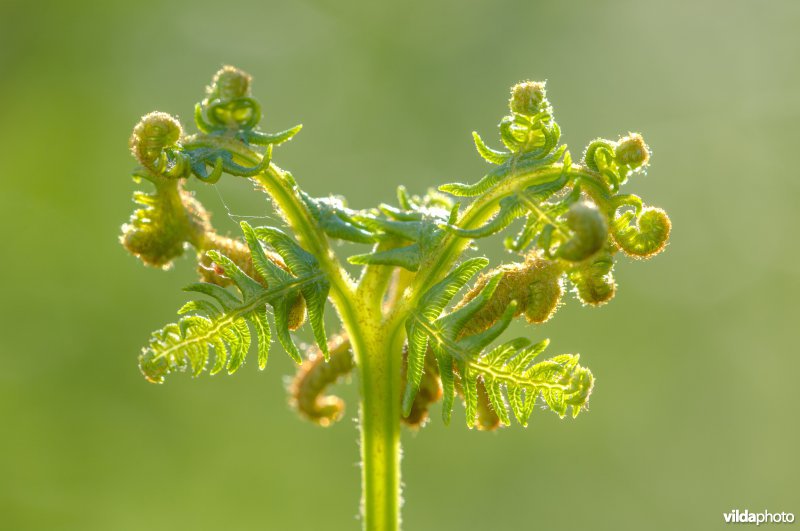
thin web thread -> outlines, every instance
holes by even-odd
[[[241,215],[233,213],[229,206],[225,200],[217,184],[214,184],[213,186],[222,204],[226,211],[228,217],[233,221],[238,224],[239,220],[250,219],[255,219],[273,221],[277,219],[275,216],[265,215]]]

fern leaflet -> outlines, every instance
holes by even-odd
[[[409,376],[404,399],[404,410],[416,391],[414,379],[419,377],[412,371],[412,361],[429,346],[436,356],[443,388],[443,420],[449,424],[454,404],[456,376],[460,377],[465,402],[467,426],[475,426],[478,404],[478,379],[483,381],[493,408],[503,424],[510,424],[509,409],[513,412],[519,423],[526,426],[539,395],[551,410],[563,418],[571,405],[574,418],[587,403],[594,383],[592,372],[578,364],[579,356],[565,354],[532,365],[532,361],[548,346],[548,340],[532,345],[527,339],[521,338],[502,344],[488,351],[484,350],[507,328],[515,313],[517,304],[514,300],[492,325],[479,333],[471,335],[464,334],[470,322],[491,299],[502,277],[502,273],[494,275],[476,297],[452,312],[439,316],[455,294],[482,266],[470,271],[464,266],[473,265],[465,262],[423,297],[418,311],[411,316],[406,326],[409,346]],[[426,305],[428,298],[436,303]],[[509,396],[507,402],[503,391]]]
[[[412,406],[422,378],[425,356],[428,346],[428,337],[424,325],[438,318],[445,308],[460,289],[479,271],[488,265],[488,260],[484,258],[472,258],[457,267],[441,281],[432,287],[423,296],[417,306],[419,317],[413,316],[406,321],[406,328],[408,343],[408,377],[403,399],[403,409],[404,415],[408,415]]]
[[[289,314],[292,302],[299,296],[305,297],[309,319],[316,341],[325,355],[328,355],[326,334],[323,325],[323,311],[330,285],[314,258],[278,229],[264,227],[255,229],[243,222],[242,227],[260,281],[248,276],[229,258],[215,251],[209,251],[208,255],[232,281],[240,293],[240,297],[217,285],[208,283],[198,283],[187,286],[185,290],[204,294],[215,300],[217,305],[205,300],[190,301],[178,311],[183,316],[178,323],[173,323],[153,333],[149,344],[139,357],[140,368],[146,379],[155,383],[162,383],[168,374],[189,369],[195,377],[206,370],[212,346],[216,357],[209,374],[215,374],[225,369],[231,374],[240,368],[244,362],[252,340],[251,327],[256,331],[259,369],[264,369],[267,363],[272,334],[266,310],[267,305],[271,306],[277,338],[288,354],[299,364],[303,359],[289,332]],[[285,261],[292,273],[285,271],[266,258],[260,239],[266,240]]]

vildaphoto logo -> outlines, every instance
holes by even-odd
[[[735,509],[727,513],[723,513],[725,523],[749,523],[758,525],[768,523],[793,523],[795,519],[794,514],[785,512],[775,513],[771,513],[767,510],[757,513],[746,510],[742,511]]]

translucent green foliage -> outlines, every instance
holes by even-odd
[[[586,408],[595,380],[576,355],[565,354],[538,362],[549,341],[533,344],[527,339],[499,340],[513,319],[522,318],[534,326],[549,320],[561,305],[567,281],[585,305],[606,304],[617,292],[613,274],[617,253],[646,259],[664,249],[671,231],[666,213],[619,189],[649,165],[650,151],[642,136],[632,132],[616,140],[594,139],[576,164],[565,145],[543,82],[525,81],[512,87],[507,114],[498,122],[498,140],[489,143],[473,132],[476,151],[492,168],[476,181],[445,184],[420,196],[412,196],[400,185],[396,204],[353,210],[341,196],[311,197],[291,175],[272,161],[274,147],[294,137],[300,125],[273,134],[259,130],[263,107],[251,94],[252,77],[227,65],[217,72],[193,113],[199,133],[186,136],[176,118],[158,111],[144,116],[134,129],[129,146],[139,165],[133,176],[154,183],[155,193],[134,195],[140,207],[123,228],[122,245],[147,264],[166,268],[189,245],[196,248],[201,282],[186,288],[209,298],[188,302],[179,312],[180,320],[155,332],[140,357],[140,368],[148,380],[161,383],[172,372],[235,372],[244,363],[252,342],[257,343],[259,368],[265,367],[273,334],[295,362],[303,360],[291,334],[307,317],[316,343],[290,387],[291,401],[302,415],[323,426],[342,418],[343,400],[328,394],[328,388],[356,368],[360,384],[365,529],[398,529],[400,421],[415,430],[424,424],[431,404],[442,398],[444,423],[450,422],[456,394],[464,398],[467,426],[487,430],[510,424],[512,415],[525,426],[538,402],[563,417]],[[225,174],[247,178],[269,197],[287,228],[241,226],[245,241],[216,234],[203,207],[183,187],[188,179],[214,184]],[[489,269],[487,258],[467,258],[486,238],[499,236],[514,257]],[[322,318],[329,296],[345,329],[329,342]],[[347,259],[362,270],[341,263],[335,239],[370,246]],[[398,381],[404,388],[398,409]]]
[[[328,280],[319,268],[319,264],[314,256],[302,249],[294,240],[277,228],[271,227],[263,227],[253,230],[244,221],[241,225],[252,254],[254,266],[261,276],[270,285],[289,285],[292,281],[296,282],[306,302],[308,318],[316,341],[327,359],[328,355],[327,338],[324,326],[324,310],[330,287]],[[291,276],[267,258],[255,239],[256,237],[268,243],[282,257],[297,280],[293,280]],[[276,312],[276,323],[284,324],[284,315],[289,316],[291,307],[291,298],[282,297],[280,301],[270,302]],[[276,305],[280,305],[280,317]],[[288,329],[288,318],[285,323]]]
[[[272,144],[268,145],[263,157],[257,164],[249,166],[247,161],[237,151],[234,146],[224,146],[196,137],[184,138],[178,120],[166,113],[154,112],[143,117],[134,129],[130,142],[131,152],[142,165],[143,170],[140,176],[153,180],[158,177],[163,177],[175,179],[187,178],[193,175],[203,182],[216,183],[224,172],[232,175],[248,177],[262,172],[270,165],[272,150]]]
[[[474,258],[464,262],[422,296],[416,310],[406,322],[406,327],[408,346],[408,357],[407,382],[403,398],[403,408],[405,416],[409,413],[422,378],[425,356],[427,351],[431,325],[441,314],[457,293],[473,278],[476,273],[488,265],[489,261],[484,258]]]
[[[469,334],[475,319],[491,300],[502,279],[502,274],[495,274],[474,297],[451,312],[441,314],[457,293],[486,263],[483,259],[472,259],[455,269],[423,296],[417,309],[406,323],[408,338],[408,378],[403,401],[404,414],[408,414],[421,378],[425,353],[429,347],[436,356],[443,389],[443,415],[445,423],[449,423],[455,395],[455,379],[460,378],[466,408],[467,426],[474,427],[478,412],[478,379],[484,383],[490,401],[502,424],[509,425],[508,411],[503,392],[507,392],[509,406],[521,424],[525,426],[539,395],[553,411],[563,417],[570,405],[574,417],[587,404],[593,383],[591,372],[577,364],[578,356],[564,355],[533,365],[532,361],[548,345],[547,340],[531,347],[528,340],[520,338],[489,350],[485,350],[508,326],[516,311],[516,301],[512,301],[492,323]]]
[[[260,104],[250,94],[251,76],[233,67],[225,67],[216,74],[205,99],[196,105],[194,117],[198,129],[204,134],[185,137],[177,119],[165,113],[155,112],[144,116],[134,130],[130,143],[132,153],[147,170],[153,174],[175,178],[187,178],[192,175],[207,183],[216,183],[224,173],[236,176],[249,177],[262,173],[269,167],[272,156],[272,147],[289,140],[301,129],[301,125],[273,134],[268,134],[256,129],[262,115]],[[243,155],[241,148],[253,145],[267,146],[257,163],[253,164],[250,157]]]
[[[442,390],[437,361],[432,351],[428,349],[425,356],[423,374],[416,394],[409,410],[401,414],[401,421],[411,429],[418,429],[424,426],[429,419],[431,406],[442,399]],[[408,379],[408,348],[406,347],[403,353],[403,371],[401,375],[404,388]]]
[[[482,307],[489,301],[501,278],[499,274],[490,281],[477,297],[458,309],[438,318],[432,323],[423,321],[419,315],[415,316],[429,337],[429,344],[436,355],[443,387],[443,418],[445,423],[449,423],[453,407],[455,387],[453,368],[453,363],[464,363],[474,358],[506,329],[513,317],[516,310],[516,302],[512,302],[500,318],[491,326],[480,333],[459,339],[462,330]]]
[[[438,190],[459,197],[475,197],[484,194],[494,186],[518,172],[525,171],[533,171],[537,168],[556,163],[566,152],[567,148],[563,147],[542,156],[528,155],[523,154],[515,156],[507,154],[501,165],[491,171],[475,184],[452,183],[441,185]],[[486,145],[481,141],[479,145],[479,153],[484,154]],[[495,156],[487,161],[492,162],[501,160]]]
[[[370,230],[356,219],[358,213],[347,208],[343,200],[337,197],[319,198],[313,198],[301,190],[299,193],[305,205],[320,227],[329,237],[359,243],[374,243],[377,238]]]
[[[502,232],[518,220],[525,220],[516,236],[506,236],[504,243],[509,250],[522,253],[539,252],[543,258],[562,263],[581,300],[588,304],[603,304],[614,296],[617,287],[611,275],[615,252],[620,251],[633,258],[648,258],[663,251],[672,227],[664,210],[645,206],[638,196],[618,192],[632,175],[645,170],[650,161],[650,150],[640,134],[630,133],[616,140],[594,139],[586,149],[581,164],[574,164],[566,146],[559,146],[560,130],[555,120],[543,83],[525,82],[513,87],[509,105],[511,113],[499,122],[500,138],[508,151],[493,149],[475,132],[473,136],[478,154],[495,167],[475,184],[454,183],[441,186],[440,190],[456,196],[474,198],[474,205],[483,205],[490,197],[496,206],[493,215],[479,223],[462,224],[460,219],[443,227],[450,233],[462,238],[475,239],[485,238]]]
[[[518,172],[531,171],[537,167],[553,164],[565,154],[565,147],[556,149],[560,138],[560,129],[553,116],[552,108],[545,95],[545,83],[525,82],[514,86],[509,104],[511,114],[503,118],[499,125],[501,139],[508,151],[497,150],[489,148],[477,132],[473,132],[473,138],[478,152],[487,162],[499,166],[474,185],[454,183],[441,186],[440,190],[457,196],[470,197],[481,195],[499,182]]]
[[[548,340],[532,345],[525,339],[517,339],[497,346],[475,359],[459,362],[467,414],[467,425],[473,426],[476,420],[478,379],[482,380],[493,408],[504,425],[510,425],[508,410],[512,411],[518,422],[525,427],[535,406],[537,397],[541,397],[545,404],[562,418],[566,415],[570,406],[573,419],[586,406],[594,384],[592,372],[578,364],[579,356],[566,354],[533,364],[534,359],[548,346]]]
[[[572,164],[571,157],[565,146],[558,147],[560,130],[552,115],[552,109],[545,95],[544,84],[527,82],[514,87],[510,104],[513,113],[501,121],[500,128],[501,139],[510,151],[504,152],[489,148],[477,133],[473,133],[477,150],[483,158],[497,167],[473,185],[455,184],[443,185],[440,189],[453,195],[473,197],[489,194],[492,190],[514,176],[533,172],[540,168],[556,166],[561,160],[561,171],[526,187],[512,188],[511,193],[499,199],[497,213],[487,222],[476,228],[446,227],[454,233],[465,238],[483,238],[500,232],[518,219],[525,219],[524,226],[515,238],[507,237],[505,243],[510,250],[521,252],[534,245],[543,250],[547,257],[556,257],[573,262],[584,260],[603,247],[608,230],[606,214],[581,199],[581,185],[571,173]],[[603,190],[603,198],[609,195]]]
[[[353,256],[348,259],[350,263],[361,265],[381,265],[398,266],[411,271],[418,271],[425,258],[432,254],[440,244],[444,235],[442,227],[453,222],[457,213],[458,205],[453,205],[449,200],[434,192],[430,192],[422,198],[408,196],[402,187],[398,192],[399,208],[384,204],[380,205],[378,213],[368,213],[355,217],[356,221],[373,233],[378,240],[392,244],[391,248]]]
[[[188,158],[192,173],[200,180],[210,184],[217,182],[224,172],[230,175],[245,177],[253,176],[264,171],[270,165],[272,154],[272,145],[268,146],[259,163],[248,167],[237,154],[228,150],[211,145],[207,145],[202,141],[196,140],[187,145],[186,154]],[[205,166],[212,166],[212,171],[208,174]]]
[[[300,373],[309,378],[301,387],[307,415],[327,424],[341,415],[341,403],[325,402],[323,388],[371,353],[356,352],[358,341],[339,335],[335,345],[353,344],[354,358],[343,357],[330,365],[323,312],[330,294],[350,335],[393,326],[386,334],[401,343],[405,331],[402,409],[408,423],[417,427],[427,415],[428,404],[443,395],[445,421],[449,423],[456,391],[464,396],[469,426],[508,424],[511,412],[525,425],[538,398],[559,415],[577,414],[591,395],[592,373],[578,364],[578,356],[565,355],[534,363],[546,344],[519,339],[491,347],[516,316],[536,325],[549,320],[558,309],[567,280],[583,304],[602,305],[617,292],[612,274],[617,252],[643,259],[661,252],[670,237],[670,221],[663,210],[647,206],[637,195],[619,192],[621,187],[649,165],[650,150],[640,134],[630,133],[615,141],[597,138],[588,145],[580,162],[574,163],[568,147],[560,144],[561,132],[543,82],[525,81],[512,87],[507,115],[500,120],[495,148],[474,131],[475,150],[493,167],[474,183],[448,183],[421,196],[411,196],[403,186],[398,187],[397,204],[359,210],[349,208],[342,196],[312,197],[272,161],[273,147],[293,138],[300,126],[269,134],[259,129],[263,108],[251,94],[252,77],[235,67],[223,67],[214,77],[193,113],[199,134],[185,135],[177,119],[162,112],[149,113],[136,125],[129,145],[140,166],[134,175],[156,184],[155,194],[136,193],[135,200],[142,205],[123,228],[122,244],[147,264],[166,267],[190,244],[198,250],[202,278],[214,280],[187,288],[212,298],[190,302],[181,309],[181,320],[156,332],[139,360],[149,380],[161,382],[170,371],[189,370],[196,375],[205,370],[214,349],[212,373],[239,369],[255,336],[260,367],[266,365],[272,334],[298,363],[302,357],[290,334],[307,316],[320,354]],[[304,248],[280,228],[241,226],[246,244],[216,235],[203,208],[181,187],[190,176],[211,184],[226,174],[250,178],[271,197]],[[485,258],[465,259],[464,254],[486,238],[501,235],[507,248],[525,259],[495,266],[474,279],[489,263]],[[331,239],[372,246],[369,251],[348,257],[349,263],[366,267],[358,281],[337,261]],[[457,301],[458,294],[471,283],[468,292]],[[503,234],[516,223],[513,234]]]
[[[199,283],[188,286],[186,290],[204,294],[215,300],[216,305],[206,300],[190,301],[178,312],[184,316],[178,323],[169,325],[153,334],[151,341],[140,356],[140,368],[145,377],[152,382],[161,383],[167,374],[177,371],[189,370],[196,376],[205,371],[213,347],[216,359],[209,373],[214,374],[224,369],[233,374],[244,362],[252,339],[251,328],[256,331],[259,367],[263,369],[267,363],[272,332],[267,316],[267,305],[271,306],[277,338],[286,352],[300,364],[301,356],[290,335],[289,326],[291,303],[301,292],[307,303],[309,321],[320,349],[327,356],[327,340],[323,324],[323,311],[329,285],[316,260],[286,235],[277,229],[267,227],[255,229],[242,222],[242,228],[253,259],[253,264],[261,279],[257,280],[247,275],[231,259],[213,250],[207,254],[237,288],[239,296],[215,284]],[[291,269],[291,273],[285,271],[267,258],[259,240],[267,241]]]
[[[567,207],[563,206],[542,204],[549,198],[564,188],[568,181],[566,175],[559,175],[558,177],[543,183],[530,186],[500,200],[498,213],[487,223],[477,229],[463,229],[456,226],[447,226],[449,230],[460,236],[470,238],[483,238],[498,233],[518,218],[528,215],[532,223],[548,222]]]

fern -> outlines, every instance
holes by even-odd
[[[538,168],[556,163],[565,153],[567,147],[563,146],[555,152],[543,158],[521,156],[516,158],[510,158],[500,166],[494,169],[475,184],[451,183],[440,185],[439,190],[458,197],[475,197],[485,193],[511,175],[520,172],[531,172]]]
[[[422,378],[425,356],[428,346],[428,325],[437,319],[452,299],[467,283],[476,273],[487,266],[489,262],[486,258],[474,258],[465,262],[455,269],[444,279],[432,287],[421,299],[416,311],[406,322],[406,327],[408,342],[408,377],[403,399],[403,409],[405,416],[409,413]]]
[[[672,226],[666,213],[619,189],[648,166],[651,151],[640,134],[630,133],[616,140],[597,138],[587,146],[581,161],[573,162],[542,82],[526,81],[515,85],[497,132],[505,150],[492,149],[477,132],[472,134],[477,153],[493,167],[475,182],[434,185],[423,196],[410,195],[402,185],[397,188],[397,206],[381,203],[373,208],[350,209],[342,196],[313,197],[273,161],[273,153],[300,131],[300,125],[270,133],[261,130],[262,109],[251,93],[252,77],[235,67],[222,67],[193,111],[198,133],[185,134],[178,119],[162,111],[146,114],[133,130],[129,146],[139,165],[133,172],[135,182],[149,181],[156,190],[133,196],[141,206],[124,226],[121,241],[127,250],[147,265],[166,268],[190,246],[195,249],[201,281],[185,289],[205,296],[189,302],[179,310],[180,319],[153,333],[138,362],[147,380],[160,383],[172,372],[237,372],[255,342],[259,369],[266,368],[273,335],[292,359],[301,364],[289,392],[299,412],[322,426],[341,419],[345,402],[326,390],[352,371],[359,373],[364,525],[366,531],[397,531],[400,525],[400,422],[415,430],[424,425],[431,405],[441,399],[444,423],[450,423],[456,394],[463,396],[469,428],[493,429],[510,423],[512,415],[525,426],[538,402],[561,417],[576,416],[586,407],[594,385],[593,374],[569,353],[538,361],[549,340],[499,339],[515,317],[536,325],[549,321],[561,305],[567,282],[584,305],[605,305],[617,293],[613,273],[618,257],[651,258],[666,247]],[[241,224],[243,239],[221,236],[213,227],[210,215],[185,186],[214,184],[225,175],[247,178],[270,197],[287,230]],[[498,236],[515,258],[487,269],[490,260],[468,255],[491,236]],[[307,317],[316,345],[306,350],[306,362],[291,334]],[[329,341],[322,317],[329,299],[344,329]],[[504,233],[517,222],[516,236]]]
[[[520,424],[526,426],[535,404],[539,395],[549,408],[563,418],[571,406],[573,419],[586,406],[594,384],[592,372],[578,364],[579,355],[564,354],[535,364],[531,362],[550,344],[548,339],[530,346],[527,339],[518,339],[500,345],[476,358],[459,361],[466,404],[468,426],[474,425],[476,418],[478,377],[483,381],[493,408],[504,425],[510,425],[508,409],[512,411]],[[505,401],[504,390],[509,397]]]
[[[567,407],[571,405],[574,418],[586,404],[593,386],[593,377],[589,370],[578,365],[578,355],[561,355],[531,366],[531,362],[549,345],[548,339],[532,346],[527,339],[521,338],[505,343],[487,352],[483,350],[506,329],[516,312],[517,304],[514,300],[487,326],[476,332],[472,323],[491,300],[503,277],[502,273],[494,275],[482,288],[478,294],[451,312],[441,315],[456,294],[486,263],[485,259],[478,258],[466,262],[455,269],[421,298],[417,309],[407,321],[409,375],[403,401],[404,411],[409,411],[421,378],[426,349],[430,346],[437,358],[444,393],[443,416],[445,423],[450,421],[455,393],[456,368],[460,376],[466,409],[467,424],[471,427],[475,425],[478,405],[478,378],[483,381],[493,408],[504,425],[510,424],[503,393],[504,388],[508,393],[511,409],[520,423],[526,426],[537,396],[541,396],[548,407],[562,417],[566,414]]]
[[[204,294],[215,300],[217,305],[205,300],[190,301],[177,312],[184,316],[181,320],[153,333],[150,343],[140,356],[140,370],[149,381],[162,383],[168,374],[189,369],[196,377],[206,369],[212,347],[215,354],[215,362],[209,374],[215,374],[225,369],[231,374],[237,371],[244,362],[251,343],[251,327],[256,331],[259,369],[264,369],[267,364],[272,334],[267,314],[267,305],[271,307],[278,340],[289,355],[298,363],[303,360],[289,330],[289,318],[292,300],[301,294],[306,300],[309,320],[317,343],[327,359],[328,354],[327,339],[323,323],[324,304],[330,287],[316,260],[286,235],[277,229],[268,227],[254,229],[243,221],[242,227],[252,258],[255,269],[261,277],[261,282],[249,276],[229,258],[215,251],[208,251],[208,255],[233,282],[239,292],[239,297],[218,285],[207,283],[191,284],[185,290]],[[271,244],[291,270],[292,274],[285,271],[268,259],[258,238]]]

